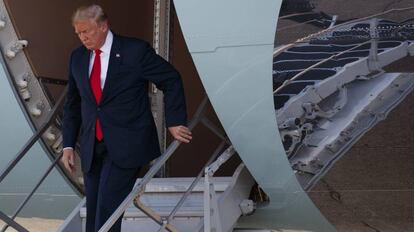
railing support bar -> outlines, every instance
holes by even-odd
[[[54,106],[51,113],[49,115],[46,120],[46,121],[35,134],[33,134],[23,147],[17,154],[8,164],[5,169],[3,169],[0,175],[0,184],[4,179],[10,172],[26,154],[31,148],[40,138],[43,134],[49,127],[52,123],[58,112],[58,110],[64,101],[66,95],[67,89],[67,87],[66,87],[60,97],[58,101]]]
[[[145,205],[144,205],[139,199],[135,201],[137,208],[139,209],[151,219],[155,222],[161,226],[161,228],[165,228],[167,231],[172,232],[177,232],[179,231],[170,224],[166,223],[163,217],[162,217],[150,208]]]
[[[13,214],[11,218],[14,219],[27,203],[33,195],[43,182],[53,169],[59,161],[63,153],[56,157],[54,161],[48,168],[41,178],[32,190],[26,197]],[[2,228],[1,232],[4,232],[8,227],[8,225],[6,225]]]
[[[212,123],[208,118],[204,117],[201,119],[201,123],[205,126],[216,135],[223,140],[228,142],[229,144],[229,140],[228,139],[223,132]]]
[[[0,219],[2,220],[8,225],[15,229],[19,232],[29,232],[29,231],[19,224],[12,219],[7,216],[7,215],[0,211]]]

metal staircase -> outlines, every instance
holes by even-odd
[[[219,136],[223,141],[217,148],[198,175],[194,178],[153,178],[181,143],[173,141],[162,156],[158,158],[143,179],[139,179],[131,192],[103,227],[99,231],[108,231],[125,210],[124,222],[124,231],[134,231],[138,228],[148,231],[232,231],[241,215],[246,215],[254,211],[254,203],[249,199],[250,193],[255,181],[243,164],[239,165],[232,177],[214,177],[215,172],[236,152],[223,133],[210,122],[203,114],[207,101],[205,97],[188,127],[191,129],[200,122]],[[32,137],[4,170],[0,174],[0,183],[23,157],[30,148],[40,137],[51,121],[55,119],[57,110],[63,101],[63,95],[53,109],[49,119],[36,134]],[[63,232],[84,231],[85,220],[86,216],[85,198],[73,211],[59,230]],[[28,231],[23,227],[15,222],[14,219],[58,162],[61,156],[58,156],[51,165],[30,193],[17,209],[15,213],[10,217],[0,212],[0,218],[9,224],[2,229],[3,232],[10,226],[19,231]]]
[[[131,192],[99,231],[101,232],[108,231],[118,218],[125,212],[123,223],[123,231],[133,231],[139,228],[145,231],[168,231],[172,232],[181,231],[232,231],[239,217],[254,212],[254,203],[249,199],[250,193],[255,181],[243,164],[239,165],[232,177],[213,177],[215,173],[235,152],[234,148],[230,146],[223,151],[229,140],[203,116],[204,109],[207,103],[207,98],[205,98],[195,114],[189,126],[191,130],[199,121],[223,139],[204,167],[195,178],[153,178],[181,143],[173,141],[164,153],[157,160],[143,178],[139,179]],[[60,232],[84,231],[86,215],[85,198],[75,209],[60,228]]]
[[[190,187],[196,178],[154,178],[147,185],[144,193],[140,198],[140,204],[136,198],[134,204],[129,205],[125,212],[123,220],[123,231],[136,231],[138,227],[141,231],[181,231],[186,232],[201,231],[232,231],[238,218],[242,215],[251,212],[253,208],[252,202],[248,200],[249,194],[254,181],[242,163],[232,177],[217,177],[200,180],[189,193],[182,205],[173,215],[171,213],[175,210],[177,205]],[[85,201],[84,199],[71,214],[58,231],[62,232],[77,231],[84,231],[86,214]],[[205,224],[207,217],[211,222],[219,220],[220,223]],[[137,185],[143,180],[138,178]],[[206,184],[212,187],[205,189]],[[210,207],[204,207],[204,205],[210,205]]]

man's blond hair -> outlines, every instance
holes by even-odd
[[[103,10],[101,6],[94,4],[92,5],[79,7],[73,14],[72,17],[72,24],[75,24],[76,22],[88,20],[92,19],[93,20],[97,23],[105,22],[109,19],[108,18],[106,14]]]

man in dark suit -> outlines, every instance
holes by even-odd
[[[73,26],[83,45],[72,52],[69,69],[68,92],[64,108],[63,127],[63,136],[64,150],[62,161],[67,170],[74,173],[75,161],[73,150],[80,130],[80,147],[81,165],[84,175],[87,211],[86,232],[98,231],[105,222],[129,193],[134,185],[137,173],[141,167],[160,155],[160,151],[156,129],[150,108],[148,93],[149,82],[155,83],[156,87],[163,91],[164,97],[167,127],[174,138],[182,142],[188,143],[192,139],[191,133],[186,126],[186,109],[182,83],[179,73],[167,62],[157,55],[149,44],[139,39],[123,37],[112,33],[109,29],[107,17],[100,6],[93,5],[79,8],[72,17]],[[121,219],[112,227],[111,231],[120,231]]]

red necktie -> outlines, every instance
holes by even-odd
[[[99,50],[95,50],[95,56],[93,65],[90,77],[90,85],[95,98],[98,106],[102,95],[101,82],[101,62],[100,57],[101,51]],[[96,137],[100,142],[103,138],[103,134],[102,129],[100,125],[99,118],[97,118],[96,123],[96,128],[95,133],[96,131]]]

